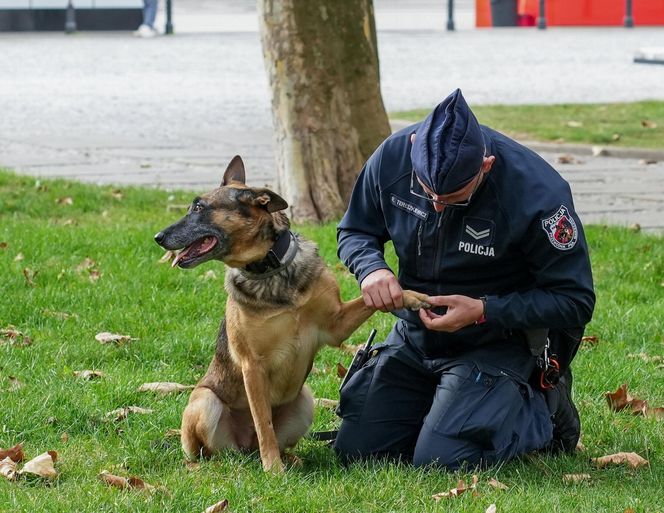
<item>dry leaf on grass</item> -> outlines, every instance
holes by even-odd
[[[81,371],[73,371],[74,376],[83,380],[87,380],[88,381],[107,376],[103,372],[94,370],[83,370]]]
[[[604,393],[610,408],[615,411],[621,411],[624,409],[629,409],[634,415],[653,416],[656,418],[661,418],[661,412],[662,408],[653,408],[649,407],[647,401],[634,398],[627,391],[627,384],[623,384],[614,392],[610,392]]]
[[[478,476],[473,474],[473,479],[471,484],[467,485],[463,480],[458,480],[457,487],[452,489],[447,492],[444,492],[432,495],[433,499],[438,502],[443,498],[457,497],[470,490],[474,491],[476,489],[478,482]]]
[[[127,335],[123,335],[106,332],[101,332],[95,335],[95,339],[99,342],[103,344],[108,344],[112,343],[117,345],[121,345],[127,342],[138,339],[132,337]]]
[[[11,458],[7,457],[0,461],[0,476],[1,476],[9,480],[15,480],[17,472],[16,467],[16,463]]]
[[[25,278],[28,285],[32,287],[36,286],[34,280],[39,273],[39,271],[32,271],[32,270],[28,268],[24,268],[23,270],[23,274]]]
[[[218,278],[217,273],[213,270],[207,270],[200,278],[206,281],[210,281],[217,280]]]
[[[583,122],[571,120],[566,122],[566,126],[574,128],[582,127],[583,126]]]
[[[664,356],[658,355],[649,355],[643,351],[639,353],[634,353],[628,354],[628,358],[641,358],[644,362],[649,363],[658,363],[664,361]]]
[[[487,508],[485,513],[496,513],[497,509],[495,504],[490,504],[488,508]]]
[[[653,129],[657,128],[658,124],[656,122],[649,120],[642,120],[641,123],[642,127],[650,129]]]
[[[222,511],[227,510],[226,509],[228,505],[228,501],[229,500],[225,499],[221,501],[205,509],[206,510],[202,513],[218,513]]]
[[[135,489],[151,491],[156,490],[155,486],[149,484],[137,477],[132,477],[126,478],[112,474],[105,470],[103,470],[98,476],[101,480],[110,486],[122,489]]]
[[[61,197],[56,200],[56,203],[62,205],[69,205],[67,206],[73,205],[73,199],[70,197]]]
[[[138,388],[138,392],[153,392],[165,395],[171,393],[178,393],[184,391],[193,389],[195,387],[192,385],[183,385],[178,383],[172,382],[153,382],[151,383],[144,383]]]
[[[57,472],[54,467],[54,463],[57,459],[57,451],[49,451],[39,455],[26,463],[18,473],[21,474],[31,474],[50,479],[57,477]]]
[[[509,488],[508,486],[502,483],[496,479],[493,478],[489,480],[487,484],[492,487],[498,489],[504,490],[508,490]]]
[[[5,458],[9,458],[15,462],[20,462],[24,460],[23,443],[18,443],[13,447],[6,449],[0,448],[0,460],[4,460]]]
[[[116,189],[112,191],[111,190],[111,195],[114,199],[118,200],[122,200],[123,198],[123,193],[120,189]]]
[[[18,390],[25,386],[19,379],[14,376],[9,375],[8,378],[9,382],[9,386],[8,390],[9,392],[13,392]]]
[[[340,378],[344,378],[347,373],[347,369],[340,363],[337,363],[337,376]]]
[[[12,345],[27,346],[32,345],[32,340],[21,332],[17,330],[14,326],[10,325],[4,329],[0,329],[0,344],[9,341]]]
[[[599,342],[599,337],[595,336],[583,336],[581,340],[581,344],[587,346],[594,346],[598,344]]]
[[[63,443],[67,443],[69,440],[69,436],[67,432],[63,432],[60,437],[60,439]]]
[[[562,478],[564,483],[569,484],[579,483],[581,482],[588,481],[592,478],[590,474],[564,474]]]
[[[126,407],[120,408],[107,413],[104,418],[108,421],[119,421],[123,420],[128,417],[129,414],[149,414],[153,413],[153,410],[139,407],[135,406],[130,406]]]
[[[591,461],[596,467],[601,468],[611,465],[618,465],[625,464],[632,468],[636,468],[649,465],[649,462],[636,453],[632,452],[619,452],[619,453],[591,459]]]
[[[8,243],[4,241],[3,241],[1,242],[0,243],[0,250],[4,250],[8,248]]]
[[[337,400],[330,399],[324,398],[315,398],[315,405],[320,407],[334,409],[339,405],[339,401]]]
[[[21,261],[25,258],[22,252],[20,252],[15,256],[14,261]]]
[[[178,439],[181,435],[181,430],[179,429],[172,428],[167,430],[164,434],[164,438],[169,438],[178,437]]]
[[[42,311],[44,315],[57,318],[63,320],[67,320],[71,318],[73,318],[77,319],[78,315],[74,313],[62,312],[55,311],[47,309],[46,309]]]

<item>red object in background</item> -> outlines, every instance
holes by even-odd
[[[626,4],[625,0],[546,0],[546,20],[547,26],[623,26]],[[664,25],[664,0],[639,0],[632,3],[634,26],[659,25]],[[534,26],[539,13],[539,0],[518,0],[518,26]],[[490,0],[476,0],[476,27],[491,27],[491,13]]]

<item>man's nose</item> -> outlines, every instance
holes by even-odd
[[[154,236],[154,240],[159,244],[161,244],[163,241],[165,237],[165,236],[164,232],[159,232]]]

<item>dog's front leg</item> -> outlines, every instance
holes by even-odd
[[[265,371],[260,363],[254,360],[244,362],[242,369],[245,388],[258,439],[260,455],[264,470],[282,473],[284,469],[272,420],[272,410],[269,399],[269,391]]]

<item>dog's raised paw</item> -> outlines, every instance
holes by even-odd
[[[404,290],[403,293],[403,299],[404,307],[408,309],[413,311],[417,311],[422,308],[425,309],[429,309],[433,306],[427,301],[428,295],[408,290]]]

